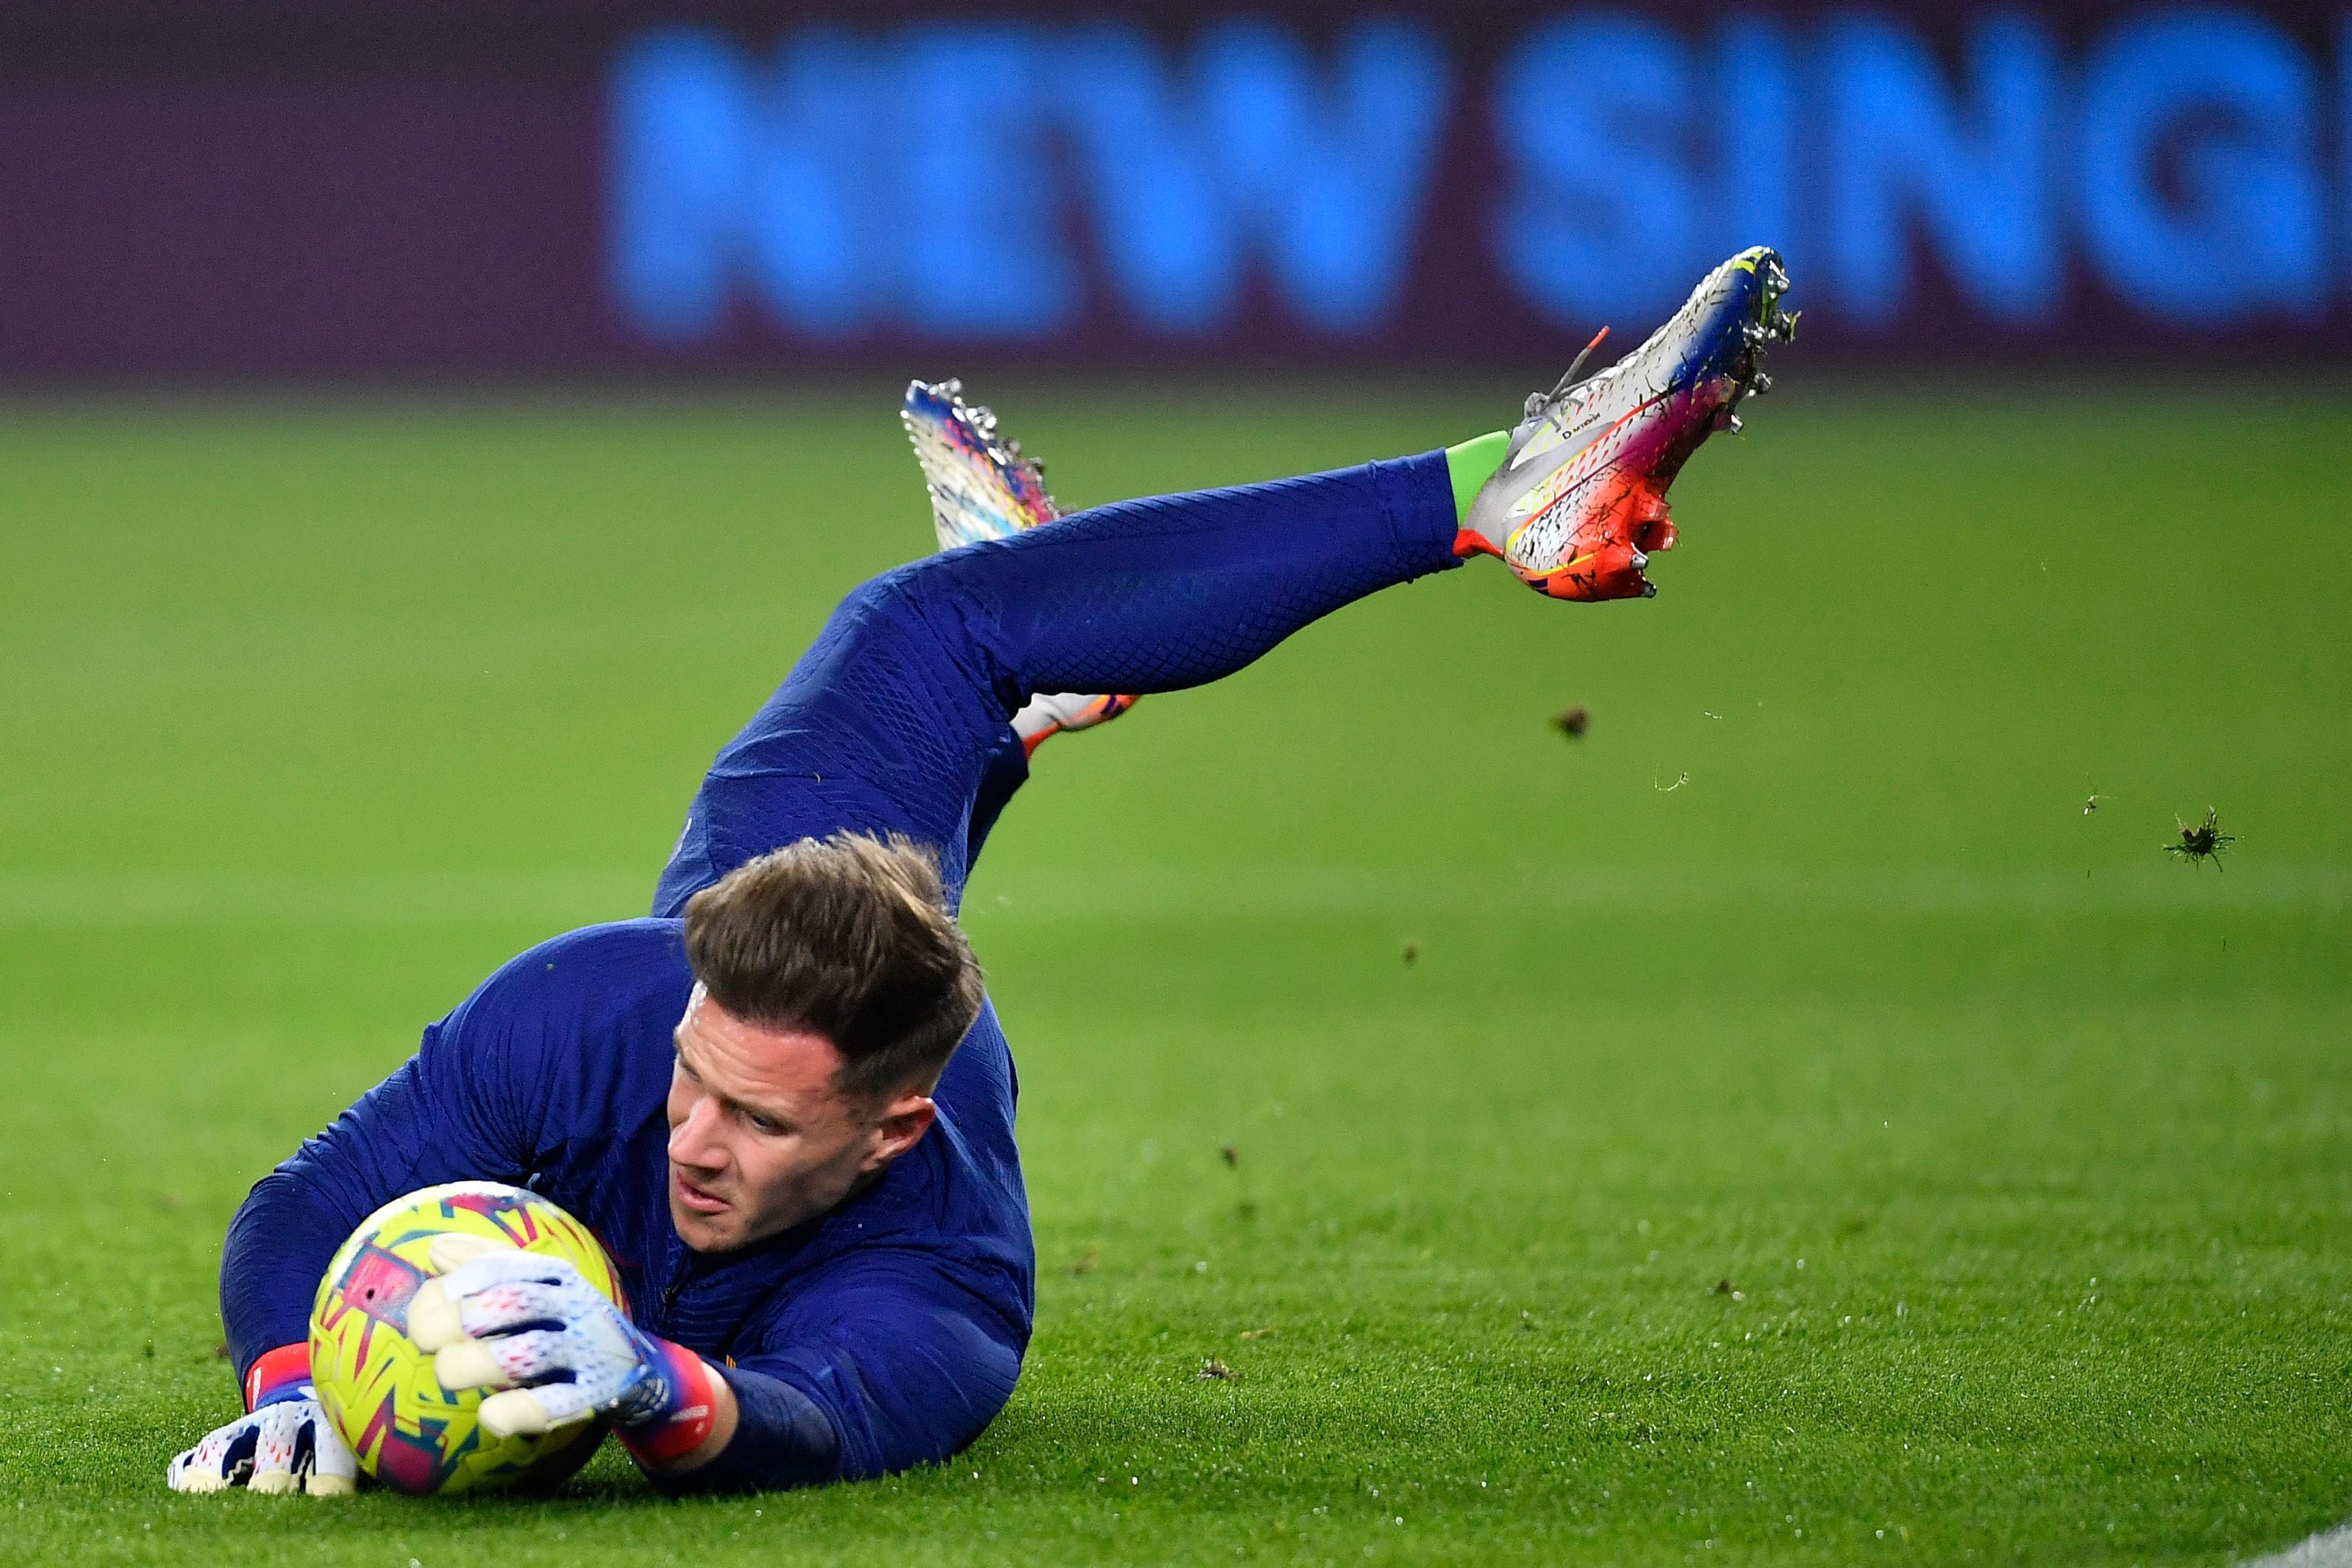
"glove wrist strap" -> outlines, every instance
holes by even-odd
[[[617,1434],[622,1443],[643,1465],[667,1465],[692,1452],[707,1440],[715,1424],[715,1375],[702,1359],[689,1349],[664,1340],[652,1342],[660,1358],[660,1371],[671,1396],[657,1411],[640,1424],[623,1427]]]
[[[312,1382],[308,1343],[300,1342],[269,1350],[255,1360],[246,1372],[243,1389],[247,1412],[288,1397]]]

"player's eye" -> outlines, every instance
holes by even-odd
[[[785,1131],[785,1124],[773,1118],[756,1113],[747,1113],[747,1121],[753,1130],[766,1135],[776,1135]]]

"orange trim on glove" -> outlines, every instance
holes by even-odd
[[[717,1421],[715,1374],[698,1354],[671,1342],[654,1340],[661,1354],[672,1396],[667,1412],[637,1427],[622,1427],[616,1434],[625,1448],[642,1463],[652,1468],[667,1465],[693,1452],[708,1439]]]
[[[267,1396],[279,1392],[290,1385],[312,1382],[308,1343],[298,1343],[278,1347],[264,1354],[248,1367],[242,1386],[247,1413],[258,1407]]]

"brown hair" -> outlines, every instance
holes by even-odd
[[[824,840],[804,839],[746,862],[689,899],[683,922],[688,964],[711,999],[730,1013],[766,1028],[813,1031],[831,1041],[845,1058],[835,1085],[845,1094],[873,1100],[912,1086],[928,1091],[980,1012],[983,981],[969,945],[949,912],[936,859],[929,850],[895,832],[885,839],[844,831]]]

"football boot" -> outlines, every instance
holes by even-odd
[[[1643,574],[1651,555],[1672,548],[1678,535],[1667,510],[1666,491],[1688,457],[1716,431],[1739,429],[1738,406],[1772,384],[1761,367],[1767,348],[1792,338],[1798,316],[1780,308],[1789,282],[1778,254],[1760,246],[1742,252],[1706,275],[1684,306],[1633,352],[1581,382],[1576,374],[1608,332],[1603,328],[1550,392],[1531,394],[1510,438],[1505,461],[1475,494],[1457,540],[1456,554],[1496,554],[1528,585],[1554,598],[1591,601],[1654,596],[1656,588]]]
[[[939,549],[945,550],[978,541],[1001,538],[1060,517],[1062,511],[1045,486],[1043,465],[1024,454],[1018,442],[1001,439],[996,415],[988,408],[965,402],[960,380],[939,382],[911,382],[905,394],[900,419],[912,444],[931,504]]]
[[[1024,454],[1018,442],[1003,440],[992,411],[963,401],[960,380],[933,384],[915,380],[908,388],[900,413],[930,497],[938,542],[941,550],[1005,537],[1057,519],[1063,514],[1045,486],[1042,464]],[[1129,710],[1139,699],[1131,695],[1040,694],[1033,697],[1013,718],[1013,725],[1029,755],[1052,735],[1093,727]]]

